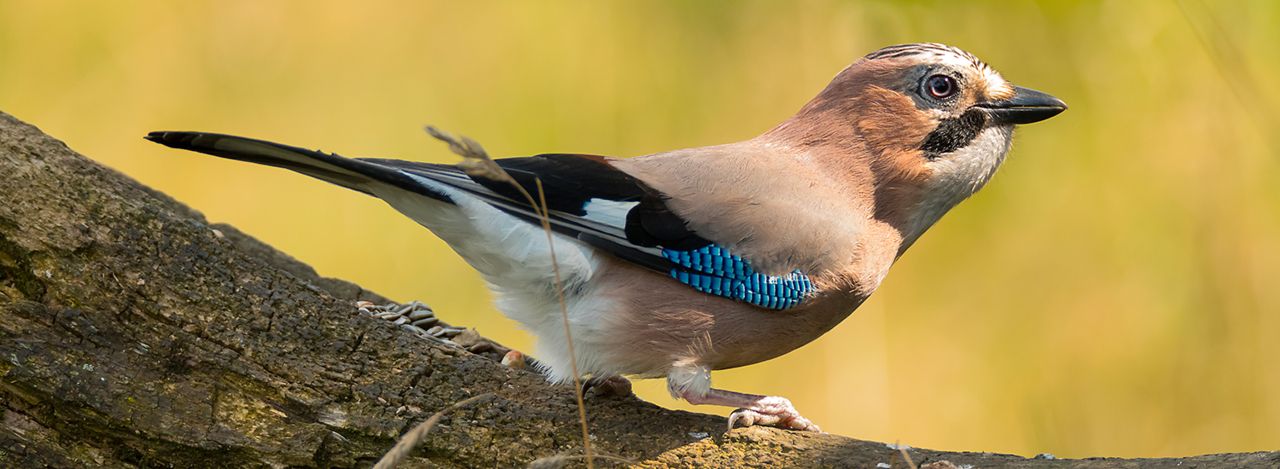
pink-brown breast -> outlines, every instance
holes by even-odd
[[[846,272],[815,276],[814,280],[821,292],[795,308],[780,311],[761,308],[750,304],[699,292],[674,280],[622,261],[607,259],[600,271],[598,294],[606,297],[613,310],[606,314],[608,336],[615,341],[605,352],[611,355],[607,360],[624,373],[651,376],[663,375],[673,363],[698,363],[718,370],[748,365],[780,356],[814,340],[835,326],[856,309],[875,288],[865,289],[856,284],[862,282],[878,282],[892,261],[893,253],[880,253],[881,259],[868,262]]]

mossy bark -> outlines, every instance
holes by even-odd
[[[357,315],[354,300],[386,300],[351,283],[319,277],[312,269],[228,226],[209,224],[199,213],[79,155],[37,129],[0,112],[0,413],[0,467],[197,467],[368,466],[394,444],[397,436],[438,410],[482,392],[496,396],[452,413],[438,425],[406,465],[421,467],[508,467],[525,465],[538,458],[580,452],[575,400],[569,387],[550,386],[533,373],[501,367],[493,353],[482,355],[416,338],[387,322]],[[642,462],[646,466],[792,466],[905,467],[899,452],[883,445],[833,435],[796,433],[766,428],[741,429],[724,436],[722,417],[665,410],[633,398],[593,397],[587,403],[595,449]],[[1280,466],[1280,453],[1261,453],[1160,460],[1047,460],[979,453],[950,453],[911,449],[915,462],[969,464],[981,467],[1094,467],[1204,465]]]

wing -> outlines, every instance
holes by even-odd
[[[754,272],[749,262],[689,229],[686,222],[666,206],[665,196],[610,164],[605,157],[574,154],[545,154],[531,157],[499,159],[497,163],[530,194],[538,194],[537,180],[541,180],[553,229],[623,259],[665,274],[702,292],[747,302],[771,309],[787,309],[803,301],[813,290],[813,285],[800,271],[779,277]],[[375,164],[397,168],[407,174],[440,183],[479,197],[497,208],[531,223],[540,223],[538,215],[511,183],[470,176],[453,166],[380,159],[360,159]]]
[[[612,167],[605,158],[592,155],[564,154],[546,154],[529,157],[499,159],[495,161],[532,196],[538,197],[537,179],[541,181],[548,208],[550,224],[553,230],[636,264],[665,273],[671,269],[671,263],[663,254],[662,248],[669,246],[697,248],[712,244],[686,228],[684,221],[667,210],[659,194],[625,173]],[[455,166],[386,159],[362,159],[356,160],[388,168],[393,168],[410,177],[423,179],[474,195],[506,213],[533,224],[541,224],[540,217],[524,196],[508,182],[470,176]]]

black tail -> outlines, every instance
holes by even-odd
[[[372,195],[375,185],[389,185],[443,201],[452,202],[448,196],[416,182],[398,169],[379,164],[272,142],[228,135],[199,132],[169,131],[155,131],[148,134],[146,139],[169,147],[193,151],[230,159],[285,168],[338,185]]]

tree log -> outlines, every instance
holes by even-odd
[[[64,144],[0,112],[0,402],[0,465],[7,467],[368,467],[395,443],[397,437],[438,410],[483,392],[495,395],[447,414],[406,462],[405,467],[519,467],[543,458],[581,453],[575,398],[570,387],[548,385],[537,374],[500,365],[495,351],[477,355],[460,347],[424,340],[385,321],[357,314],[355,300],[387,301],[355,284],[321,277],[305,265],[225,225],[209,224],[198,212],[73,152]],[[644,467],[688,466],[908,467],[901,452],[884,444],[831,435],[753,428],[724,433],[723,417],[666,410],[634,398],[591,396],[586,403],[595,450],[634,460]],[[911,449],[906,452],[921,467],[1131,467],[1280,466],[1280,453],[1227,454],[1178,459],[1121,460],[1117,459],[1053,460],[984,453],[956,453]]]

